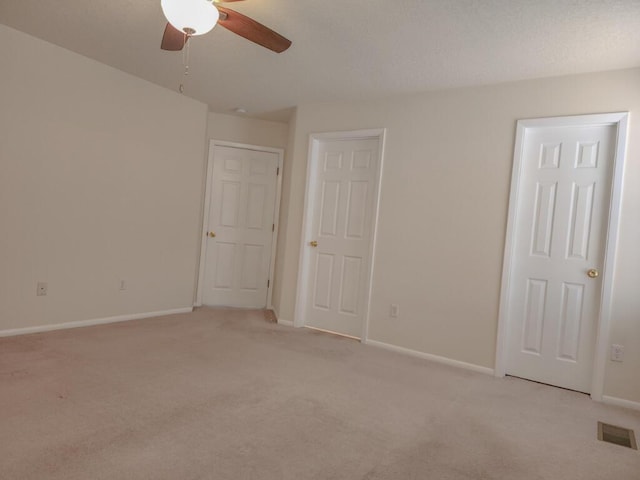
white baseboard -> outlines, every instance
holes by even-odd
[[[37,326],[4,330],[0,330],[0,337],[14,336],[19,335],[44,332],[63,329],[67,329],[105,324],[121,322],[147,318],[174,314],[187,313],[194,311],[192,307],[185,307],[176,309],[125,315],[70,322],[57,324]]]
[[[637,402],[619,398],[610,396],[602,395],[602,402],[606,404],[627,408],[635,410],[640,410],[640,402]]]
[[[465,369],[480,373],[491,375],[494,375],[494,369],[464,362],[436,355],[426,353],[386,343],[373,340],[366,340],[362,343],[373,346],[396,352],[428,360],[447,365]]]
[[[277,321],[278,326],[279,325],[293,327],[295,324],[291,321],[283,319],[280,318],[280,314],[279,313],[273,305],[272,304],[269,308],[273,311]]]

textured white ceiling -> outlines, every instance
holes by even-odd
[[[311,0],[249,0],[226,5],[270,27],[293,41],[293,47],[278,56],[218,26],[209,34],[191,39],[189,79],[185,94],[209,104],[211,110],[228,114],[236,107],[245,107],[251,116],[284,121],[290,108],[301,103],[365,99],[445,88],[640,66],[640,0],[395,0],[345,0],[338,2]],[[159,47],[165,23],[159,0],[0,0],[0,19],[2,23],[168,88],[177,89],[183,70],[181,53],[161,51]]]

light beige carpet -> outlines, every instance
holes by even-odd
[[[101,326],[0,339],[0,478],[4,480],[143,479],[158,480],[239,479],[398,479],[521,479],[640,480],[640,452],[596,440],[597,420],[634,428],[640,434],[640,413],[597,404],[584,395],[516,379],[499,379],[396,354],[330,335],[269,324],[261,311],[202,309],[194,313]]]

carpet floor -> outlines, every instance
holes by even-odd
[[[4,480],[81,480],[312,479],[411,479],[457,480],[469,479],[640,480],[640,452],[596,440],[598,420],[634,429],[640,435],[640,413],[593,402],[588,396],[513,378],[499,379],[370,347],[355,341],[305,329],[288,328],[269,322],[263,311],[201,308],[192,313],[100,326],[0,338],[0,477]]]

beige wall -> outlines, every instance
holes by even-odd
[[[201,181],[204,170],[207,110],[205,105],[60,48],[0,25],[0,63],[3,72],[0,96],[0,330],[37,326],[188,307],[192,307],[200,224]],[[49,292],[46,297],[36,297],[36,281],[48,281]],[[127,290],[119,291],[119,280],[127,281]]]
[[[291,160],[285,168],[282,215],[288,221],[278,244],[280,270],[277,302],[280,318],[293,321],[306,173],[308,140],[310,133],[382,127],[387,128],[387,135],[370,324],[370,339],[486,367],[494,366],[500,284],[516,119],[631,110],[628,153],[622,213],[622,227],[615,278],[614,306],[611,342],[625,344],[626,362],[607,364],[605,395],[640,402],[640,296],[637,292],[640,281],[640,197],[637,186],[640,182],[640,69],[611,72],[420,94],[367,103],[307,105],[297,107]],[[388,319],[390,303],[400,304],[400,318]]]
[[[210,139],[226,141],[273,148],[285,148],[288,137],[288,124],[279,122],[268,121],[237,116],[228,115],[210,112],[208,118],[208,138]]]

